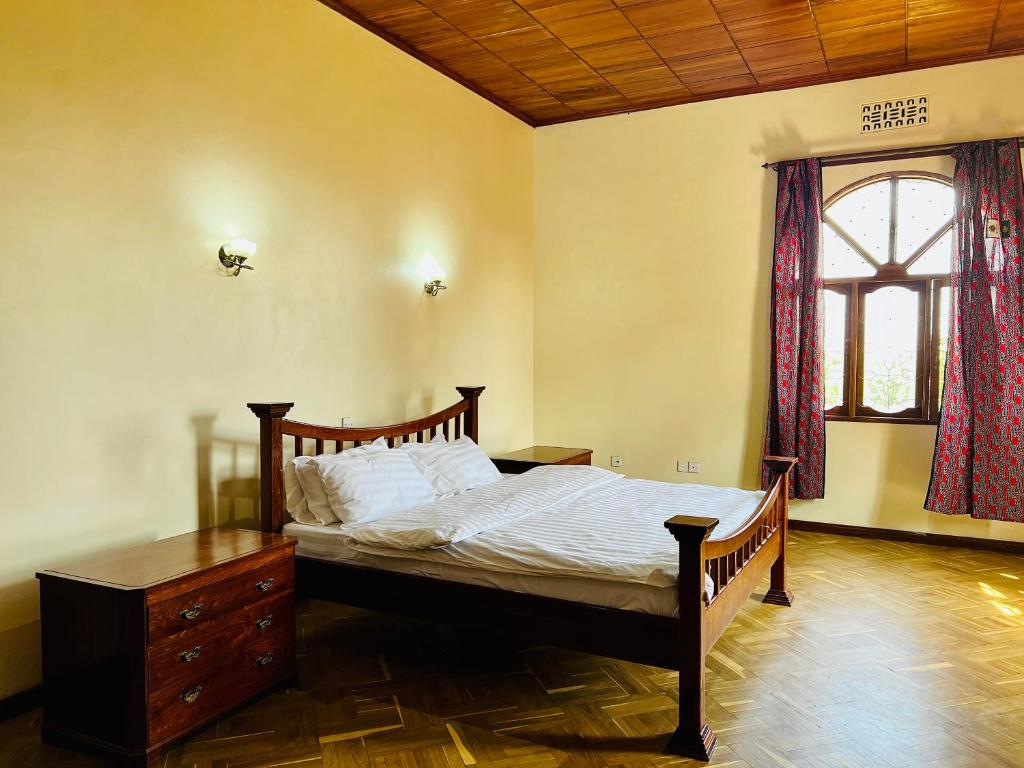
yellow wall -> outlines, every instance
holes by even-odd
[[[297,419],[334,422],[344,414],[364,425],[399,419],[454,402],[457,384],[487,384],[482,406],[482,444],[497,452],[532,442],[532,131],[518,121],[312,0],[106,0],[42,2],[0,0],[0,402],[0,698],[35,684],[39,679],[36,570],[84,554],[251,515],[255,486],[256,419],[243,407],[246,400],[294,399]],[[231,235],[257,240],[256,270],[234,280],[217,273],[216,250]],[[425,297],[414,269],[427,251],[448,269],[450,289],[435,300]]]
[[[594,447],[596,463],[607,467],[610,455],[623,455],[627,474],[667,480],[750,486],[756,483],[765,415],[768,332],[767,328],[775,175],[759,166],[765,161],[872,148],[1016,135],[1024,132],[1024,103],[1008,97],[1007,85],[1024,77],[1024,58],[1012,58],[781,92],[728,99],[538,129],[535,150],[535,435],[538,441]],[[828,423],[826,500],[795,506],[793,517],[839,523],[1024,541],[1024,526],[934,515],[923,510],[935,427]],[[857,133],[860,103],[921,92],[932,96],[931,125],[862,137]],[[701,475],[677,474],[676,459],[700,460]],[[838,188],[847,169],[826,172],[825,185]]]

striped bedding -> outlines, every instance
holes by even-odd
[[[512,574],[575,577],[670,587],[678,576],[678,546],[662,523],[675,514],[714,517],[721,521],[711,538],[726,537],[748,519],[762,498],[763,492],[709,486],[629,479],[603,469],[587,466],[545,466],[482,488],[366,524],[342,527],[341,534],[352,549],[375,556],[413,559]]]

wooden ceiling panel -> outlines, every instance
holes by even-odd
[[[832,81],[960,61],[1024,54],[1024,0],[648,0],[319,0],[531,124],[538,125],[669,104]]]
[[[637,31],[619,9],[549,22],[546,26],[570,48],[576,48],[640,37]]]
[[[383,17],[378,22],[381,26],[391,33],[405,40],[416,48],[423,49],[452,46],[468,45],[474,48],[478,47],[466,35],[426,8],[420,6]]]
[[[990,46],[996,11],[994,7],[986,12],[972,9],[932,15],[910,16],[908,20],[908,60],[912,62],[939,61],[953,57],[977,56],[986,52]]]
[[[745,61],[738,52],[721,54],[695,59],[672,60],[667,63],[686,85],[690,86],[694,83],[710,80],[719,80],[732,77],[749,75],[750,71]]]
[[[999,9],[992,45],[993,50],[1002,51],[1019,49],[1024,48],[1024,0],[1004,0]]]
[[[689,86],[694,93],[700,95],[720,93],[734,93],[740,91],[751,91],[756,89],[758,85],[756,80],[751,75],[741,75],[733,77],[696,83]]]
[[[769,15],[774,13],[799,12],[807,8],[807,0],[713,0],[717,13],[724,22],[729,23],[740,20]]]
[[[736,52],[735,44],[724,25],[718,24],[689,31],[653,37],[647,40],[657,53],[665,59],[674,59],[697,58],[715,54]]]
[[[482,46],[493,52],[501,54],[503,52],[534,44],[555,41],[556,45],[563,47],[542,25],[534,25],[517,30],[480,37],[478,41]]]
[[[538,26],[536,20],[512,0],[447,0],[447,2],[437,3],[431,10],[468,36],[474,38],[516,31]]]
[[[831,71],[843,71],[864,72],[903,65],[905,61],[906,24],[903,20],[872,26],[868,28],[859,28],[821,36],[827,62]]]
[[[782,68],[758,72],[756,78],[759,85],[771,85],[790,82],[796,79],[814,79],[824,77],[829,71],[825,61],[821,60],[808,63],[795,65]]]
[[[561,99],[564,103],[578,112],[586,113],[597,110],[602,111],[628,109],[633,103],[627,99],[611,86],[596,88],[567,94]]]
[[[643,38],[636,38],[575,49],[579,57],[596,71],[603,74],[610,72],[635,69],[657,65],[662,62],[661,58]]]
[[[821,36],[857,31],[867,37],[872,32],[863,28],[881,24],[906,23],[906,0],[815,0],[812,9]]]
[[[719,24],[720,20],[709,0],[651,0],[653,1],[626,7],[622,10],[641,35],[649,38]]]
[[[659,65],[654,67],[610,73],[605,76],[608,82],[627,98],[637,104],[662,103],[686,98],[692,93],[679,79],[671,69],[664,65]]]
[[[753,75],[778,69],[817,64],[826,65],[819,38],[814,36],[793,40],[788,40],[750,48],[740,49]]]
[[[611,0],[521,0],[520,5],[539,21],[545,24],[551,22],[600,12],[613,10],[615,6]]]
[[[800,10],[779,12],[725,23],[738,46],[742,49],[817,36],[816,24],[806,4]]]

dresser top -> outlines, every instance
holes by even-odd
[[[145,588],[247,557],[262,551],[294,546],[296,539],[286,536],[239,529],[210,528],[148,543],[113,550],[42,571],[37,576],[64,577],[108,584],[125,588]]]
[[[591,449],[550,446],[534,446],[505,454],[495,458],[508,461],[528,462],[542,464],[556,464],[574,458],[592,453]]]

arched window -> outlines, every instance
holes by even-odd
[[[872,176],[842,189],[825,202],[822,235],[824,270],[824,348],[825,408],[828,419],[934,423],[938,417],[949,320],[949,274],[952,260],[954,196],[950,178],[925,172],[900,172]]]

